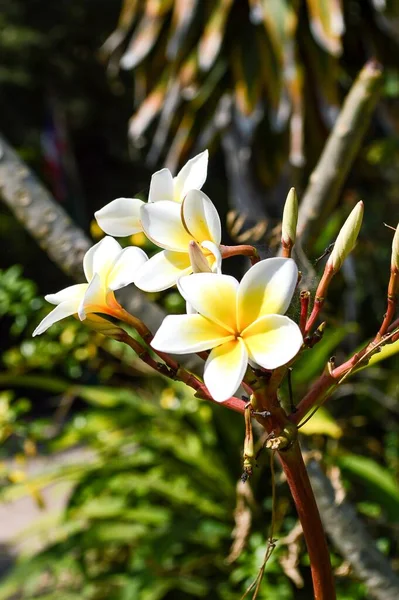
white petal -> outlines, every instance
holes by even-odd
[[[282,366],[291,360],[298,352],[302,345],[303,341],[302,335],[297,324],[286,316],[280,315],[267,315],[257,320],[243,331],[241,335],[244,341],[248,351],[249,357],[258,364],[267,369],[273,369]]]
[[[45,296],[45,300],[50,303],[55,305],[59,305],[63,302],[76,299],[78,303],[78,305],[87,288],[87,284],[75,284],[77,285],[70,286],[54,294],[49,294]]]
[[[84,257],[83,264],[84,271],[87,281],[90,281],[95,273],[101,274],[101,276],[106,278],[112,267],[122,250],[120,245],[114,238],[107,236],[87,251]]]
[[[236,391],[240,385],[246,372],[248,361],[248,353],[242,340],[239,338],[213,349],[208,358],[205,364],[204,375],[204,382],[213,398],[220,402],[224,401],[231,397]]]
[[[175,197],[177,196],[181,202],[189,191],[195,189],[201,189],[207,177],[208,159],[208,150],[206,150],[199,154],[187,162],[174,179],[175,189]]]
[[[292,259],[282,258],[269,258],[261,261],[250,268],[241,281],[238,293],[238,322],[240,331],[257,319],[267,314],[281,314],[285,313],[291,301],[297,282],[298,272],[296,264]]]
[[[100,276],[96,273],[88,285],[86,292],[80,303],[78,310],[78,315],[80,320],[84,320],[86,318],[86,314],[90,312],[103,312],[100,310],[103,306],[105,313],[107,308],[106,299],[107,291]]]
[[[142,266],[147,262],[148,258],[144,251],[140,248],[132,246],[124,249],[116,260],[109,274],[107,281],[107,287],[112,290],[117,290],[134,282],[137,273]]]
[[[206,240],[210,240],[219,245],[221,241],[221,224],[219,216],[215,206],[206,194],[199,190],[192,190],[187,193],[182,205],[182,218],[184,225],[193,238],[199,243]]]
[[[188,253],[173,252],[165,250],[156,254],[147,261],[140,269],[136,275],[134,282],[137,287],[142,290],[148,292],[158,292],[169,288],[176,284],[179,277],[186,275],[192,272]]]
[[[148,202],[153,202],[165,200],[174,201],[174,188],[173,179],[169,169],[165,168],[159,171],[158,171],[152,175],[149,192]]]
[[[33,337],[41,334],[44,332],[52,325],[56,322],[61,320],[78,312],[79,301],[75,299],[71,299],[61,303],[48,314],[35,329],[32,335]]]
[[[192,306],[197,312],[213,321],[231,333],[235,334],[237,330],[236,323],[236,297],[239,284],[235,278],[227,275],[221,275],[210,273],[199,273],[184,277],[178,280],[178,287],[181,294]]]
[[[118,237],[122,237],[134,234],[142,231],[140,219],[140,211],[143,201],[137,198],[118,198],[111,202],[95,213],[95,217],[100,228],[107,234]]]
[[[211,264],[211,268],[213,273],[220,274],[222,273],[222,255],[219,246],[213,242],[209,241],[205,241],[201,243],[201,247],[205,249],[210,251],[207,257],[208,260]]]
[[[162,248],[179,252],[188,252],[188,245],[192,238],[185,229],[181,220],[180,205],[174,202],[168,201],[159,201],[154,203],[149,203],[143,206],[141,210],[141,219],[144,232],[151,241]]]
[[[207,319],[197,314],[192,315],[170,315],[166,317],[152,340],[151,345],[156,350],[178,354],[194,353],[210,349],[233,339],[226,331]]]

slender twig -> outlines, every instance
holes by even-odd
[[[218,402],[214,400],[204,383],[198,379],[195,375],[191,373],[176,363],[171,368],[166,364],[160,363],[153,359],[147,348],[124,331],[124,334],[119,336],[118,340],[128,345],[137,353],[141,360],[147,364],[160,374],[173,380],[179,380],[195,390],[198,397],[219,404]],[[220,404],[240,414],[244,414],[245,403],[237,397],[232,397]]]
[[[329,265],[327,264],[324,271],[322,278],[320,281],[316,291],[314,302],[311,314],[306,323],[304,332],[305,336],[309,335],[313,328],[318,318],[324,303],[327,293],[329,285],[335,273],[334,269]]]

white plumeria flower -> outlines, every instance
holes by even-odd
[[[152,242],[165,250],[153,256],[139,271],[135,283],[140,289],[150,292],[160,291],[168,288],[175,284],[181,275],[187,275],[193,272],[189,251],[190,242],[194,241],[198,244],[210,266],[211,271],[217,273],[221,271],[221,253],[219,248],[221,240],[221,225],[220,218],[215,207],[206,194],[199,190],[190,190],[181,204],[169,201],[158,201],[144,205],[141,210],[141,219],[144,232]]]
[[[114,291],[126,286],[133,282],[139,269],[148,260],[146,254],[138,247],[129,247],[122,249],[118,242],[110,237],[106,237],[88,250],[84,257],[83,268],[88,283],[79,284],[68,287],[57,293],[45,296],[46,301],[57,306],[41,322],[35,330],[33,336],[41,334],[47,330],[51,325],[60,320],[71,315],[78,315],[80,320],[84,320],[89,313],[101,313],[116,316],[120,306],[115,297]]]
[[[205,364],[204,381],[214,399],[218,401],[225,401],[235,393],[242,381],[250,360],[267,369],[274,369],[287,363],[297,354],[304,340],[297,324],[284,315],[289,305],[297,283],[298,270],[293,259],[273,258],[261,261],[249,269],[240,283],[231,276],[216,274],[200,273],[181,278],[178,283],[181,294],[194,308],[198,314],[166,316],[151,344],[156,350],[182,354],[212,350]]]
[[[153,174],[151,180],[148,201],[153,202],[167,200],[182,203],[185,197],[190,190],[200,190],[205,182],[207,176],[208,160],[208,149],[186,162],[176,177],[172,177],[170,170],[166,168],[160,170]]]
[[[151,179],[148,202],[171,201],[181,204],[190,190],[201,189],[206,179],[208,162],[208,151],[206,150],[187,162],[174,179],[169,169],[165,168],[153,174]],[[105,206],[94,214],[101,229],[107,234],[118,237],[128,236],[142,231],[140,212],[141,208],[145,203],[137,198],[118,198]]]

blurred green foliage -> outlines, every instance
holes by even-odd
[[[43,508],[47,502],[43,494],[49,485],[70,481],[71,490],[65,511],[59,516],[35,523],[24,535],[27,547],[0,587],[0,599],[45,600],[52,598],[175,600],[194,598],[233,600],[240,596],[256,576],[266,548],[271,516],[271,483],[267,457],[262,454],[251,484],[237,486],[241,472],[242,421],[239,416],[199,400],[178,383],[172,383],[136,371],[133,353],[116,354],[118,344],[108,344],[71,319],[49,330],[49,334],[33,341],[28,337],[44,308],[32,282],[24,278],[19,266],[0,273],[2,317],[6,319],[14,340],[3,355],[0,402],[0,434],[2,442],[1,500],[10,502],[26,496]],[[381,417],[381,406],[370,398],[373,379],[378,379],[379,390],[387,383],[379,365],[361,373],[346,394],[351,398],[351,410],[337,398],[330,411],[320,410],[303,430],[322,453],[327,466],[340,465],[348,495],[355,501],[385,554],[394,557],[399,544],[393,533],[399,510],[399,497],[395,479],[399,471],[398,423]],[[307,585],[299,590],[287,576],[289,569],[283,565],[289,551],[283,539],[294,527],[296,519],[284,480],[277,478],[276,537],[281,540],[268,563],[259,598],[308,599],[309,565],[300,536],[289,548],[299,547],[299,563],[292,568]],[[346,329],[327,332],[324,341],[312,351],[313,370],[322,366],[346,333]],[[363,586],[346,574],[337,577],[340,600],[365,598]],[[25,470],[36,453],[51,460],[51,468],[34,475]],[[295,392],[299,394],[306,381],[306,366],[299,363],[294,372]],[[29,539],[36,533],[45,545],[39,553],[29,548]],[[19,307],[27,303],[25,325],[18,327]],[[73,449],[79,453],[67,464],[62,457]],[[339,569],[342,560],[333,554],[333,565]],[[31,353],[26,351],[26,344],[38,344]],[[17,454],[17,463],[6,458]]]

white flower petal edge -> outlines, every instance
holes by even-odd
[[[218,274],[222,274],[222,255],[218,245],[217,246],[214,242],[208,241],[201,242],[201,247],[206,249],[210,251],[214,258],[213,264],[211,268],[212,272]]]
[[[160,292],[173,286],[181,276],[190,274],[192,270],[188,253],[170,251],[165,250],[156,254],[152,257],[141,267],[136,275],[134,283],[140,289],[146,292]]]
[[[90,248],[86,253],[83,260],[83,267],[86,278],[88,282],[91,280],[95,273],[100,271],[110,270],[112,266],[122,250],[120,244],[114,239],[112,237],[106,236],[99,242]]]
[[[87,283],[85,284],[78,284],[70,286],[54,294],[49,294],[45,296],[45,300],[51,304],[58,305],[65,301],[72,300],[78,297],[83,297],[84,294],[87,288]]]
[[[125,237],[142,231],[140,216],[140,209],[144,202],[137,198],[118,198],[108,204],[94,214],[98,224],[103,231],[109,235],[117,237]]]
[[[284,314],[288,308],[297,284],[298,270],[294,261],[289,258],[277,258],[264,259],[251,267],[244,276],[241,281],[237,298],[238,327],[241,330],[257,319],[267,314]]]
[[[180,205],[174,202],[168,201],[159,201],[152,203],[148,203],[141,208],[141,219],[144,232],[151,241],[162,248],[179,252],[188,252],[188,245],[192,238],[183,225],[181,218]]]
[[[78,309],[78,316],[81,321],[85,320],[87,312],[101,312],[101,307],[106,308],[107,303],[106,301],[107,291],[103,281],[98,273],[96,273],[91,280],[82,299]]]
[[[183,354],[199,352],[204,350],[213,348],[224,343],[231,341],[234,337],[229,332],[213,323],[201,315],[196,314],[192,315],[170,315],[165,318],[153,339],[151,345],[155,350],[168,352],[176,354]]]
[[[207,176],[208,160],[209,155],[208,150],[205,150],[188,161],[182,168],[174,179],[175,193],[175,199],[181,202],[189,191],[196,189],[198,190],[202,188]]]
[[[208,196],[199,190],[190,190],[187,194],[182,204],[181,211],[181,216],[184,226],[194,239],[198,242],[209,240],[219,245],[221,241],[221,224],[219,215],[216,208]]]
[[[78,307],[80,302],[80,298],[76,297],[75,299],[71,299],[63,301],[46,316],[35,329],[32,335],[34,337],[43,333],[52,325],[57,322],[61,320],[78,312]]]
[[[212,396],[217,402],[222,402],[228,399],[236,392],[242,381],[246,371],[248,360],[248,354],[245,345],[242,340],[238,338],[224,344],[213,349],[208,358],[205,364],[204,373],[204,382]]]
[[[110,272],[107,278],[107,286],[114,291],[126,286],[134,282],[140,269],[148,260],[148,258],[144,251],[140,248],[132,246],[122,250],[114,263]]]
[[[250,359],[266,369],[274,369],[287,363],[297,354],[301,347],[303,342],[302,334],[297,324],[288,317],[281,315],[267,315],[257,320],[246,328],[242,333],[241,336],[247,348]]]
[[[152,175],[150,185],[148,200],[148,202],[154,202],[164,200],[174,201],[174,185],[172,176],[170,170],[165,168],[158,171]]]

